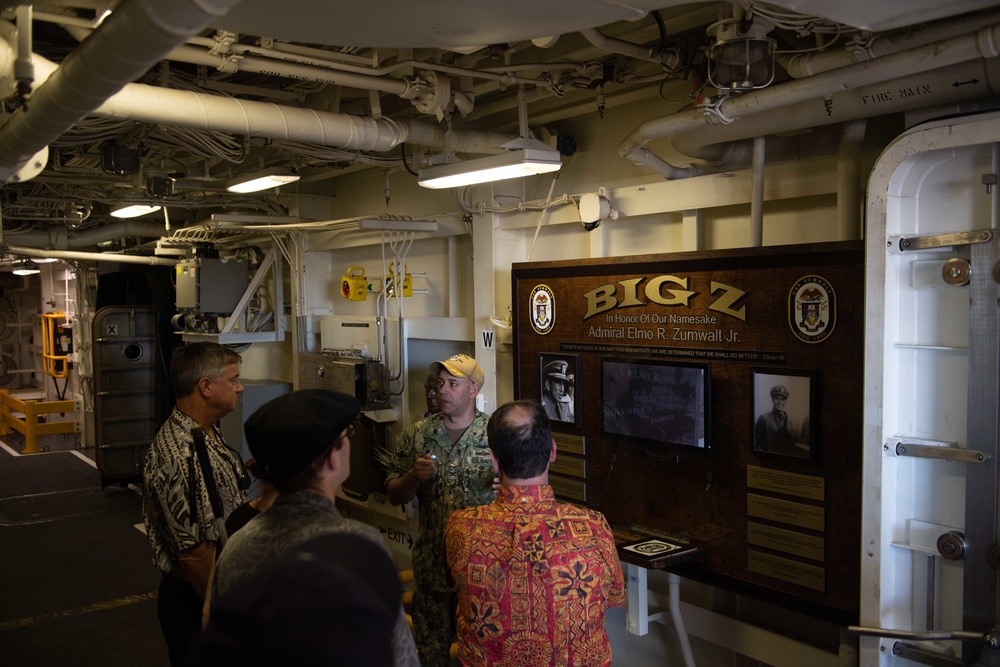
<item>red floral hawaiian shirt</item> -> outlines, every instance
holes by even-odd
[[[605,608],[624,605],[624,580],[612,533],[603,515],[594,511],[555,501],[551,486],[502,486],[494,503],[457,511],[450,517],[445,534],[446,559],[458,592],[458,652],[463,665],[516,667],[563,666],[599,667],[611,665],[611,648],[604,628]]]

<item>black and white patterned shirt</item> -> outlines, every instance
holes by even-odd
[[[175,407],[170,416],[160,429],[145,457],[143,473],[143,517],[152,552],[153,564],[163,572],[186,580],[177,554],[204,541],[217,541],[220,536],[213,515],[205,481],[194,451],[191,429],[199,425],[196,421]],[[241,485],[244,469],[241,457],[224,443],[221,433],[214,426],[212,436],[205,439],[213,474],[226,516],[237,506],[247,500]]]

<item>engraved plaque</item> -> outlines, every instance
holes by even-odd
[[[819,507],[752,494],[748,494],[747,503],[748,515],[819,531],[825,530],[825,510]]]
[[[747,487],[762,490],[796,496],[813,500],[825,500],[825,478],[781,471],[755,466],[747,466]]]
[[[586,501],[586,482],[550,475],[549,478],[549,483],[553,490],[555,495],[584,502]]]
[[[584,479],[586,478],[586,459],[578,458],[560,455],[550,464],[549,471],[569,476]]]
[[[556,442],[558,451],[563,452],[580,455],[586,455],[586,449],[585,436],[562,433],[557,432],[553,432],[552,436]]]
[[[747,529],[748,544],[755,545],[819,561],[825,561],[825,539],[796,532],[765,525],[749,521]]]
[[[749,550],[748,555],[748,570],[753,572],[808,588],[816,591],[825,592],[825,568],[802,564],[796,561]]]

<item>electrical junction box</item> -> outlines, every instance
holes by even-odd
[[[223,315],[230,315],[248,287],[248,264],[242,260],[225,260],[210,258],[194,258],[179,261],[176,266],[176,306],[178,310],[185,310]]]
[[[389,382],[388,371],[384,365],[372,359],[328,353],[299,354],[299,388],[310,388],[325,389],[355,396],[361,404],[362,410],[371,411],[389,409]]]

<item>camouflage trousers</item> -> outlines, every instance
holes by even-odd
[[[418,581],[415,586],[411,609],[415,642],[422,667],[447,667],[450,663],[449,651],[456,638],[456,619],[457,599],[454,592],[442,592],[421,587]]]

